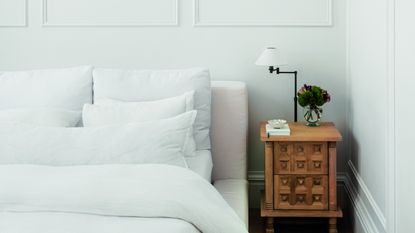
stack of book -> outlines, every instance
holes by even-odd
[[[269,124],[267,124],[266,127],[266,132],[268,136],[289,136],[291,132],[288,124],[285,124],[283,127],[279,128],[274,128]]]

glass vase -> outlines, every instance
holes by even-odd
[[[323,109],[317,106],[313,106],[309,105],[309,106],[304,107],[304,118],[307,122],[306,126],[315,127],[320,126],[320,124],[319,123],[322,117]]]

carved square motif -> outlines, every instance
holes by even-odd
[[[317,153],[321,153],[322,150],[321,145],[316,144],[315,146],[314,144],[314,152]]]
[[[289,198],[289,195],[287,194],[282,194],[281,197],[281,201],[284,202],[288,202]]]
[[[280,167],[283,169],[287,169],[288,167],[288,161],[280,161]]]
[[[281,178],[281,183],[284,185],[288,185],[288,182],[289,184],[288,178]]]
[[[315,168],[320,169],[318,168],[322,168],[321,167],[322,162],[320,161],[313,161],[314,167]]]
[[[280,150],[282,152],[287,152],[288,151],[287,146],[288,145],[281,145]]]
[[[301,186],[305,184],[305,178],[303,177],[299,177],[301,178],[297,178],[297,184]]]
[[[304,152],[304,147],[300,145],[297,147],[297,152],[301,153]]]
[[[305,201],[305,195],[303,194],[297,194],[296,198],[297,202],[302,203],[306,202]]]
[[[313,195],[313,202],[321,202],[322,200],[322,195]]]
[[[305,167],[305,161],[298,161],[296,162],[297,164],[297,168],[302,169],[306,168]]]

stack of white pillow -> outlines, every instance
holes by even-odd
[[[210,150],[209,130],[210,126],[210,77],[207,69],[199,69],[156,71],[147,70],[141,71],[132,71],[101,69],[94,69],[90,67],[79,67],[68,69],[15,72],[0,72],[0,164],[35,164],[59,166],[130,163],[160,163],[184,167],[188,167],[187,160],[196,156],[196,150]]]

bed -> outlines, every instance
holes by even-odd
[[[16,162],[16,158],[5,154],[28,154],[9,137],[15,134],[16,126],[5,125],[2,121],[7,118],[2,116],[1,112],[10,109],[26,107],[64,107],[75,113],[65,115],[65,123],[70,115],[74,120],[76,113],[84,104],[91,104],[101,97],[114,95],[113,90],[118,89],[119,96],[115,99],[127,98],[128,86],[117,85],[129,77],[124,71],[118,71],[121,76],[113,83],[93,80],[94,72],[112,73],[111,70],[96,71],[92,66],[62,70],[0,73],[0,140],[6,141],[7,145],[0,148],[0,215],[0,232],[15,233],[108,232],[144,232],[151,233],[166,232],[181,233],[206,232],[247,232],[248,222],[248,191],[246,155],[247,126],[248,122],[247,89],[244,83],[227,81],[209,81],[209,98],[199,93],[194,94],[209,100],[209,131],[206,139],[204,125],[196,123],[193,129],[201,127],[200,134],[195,136],[194,156],[187,157],[185,161],[189,169],[161,164],[113,164],[105,163],[112,156],[105,157],[102,163],[94,164],[95,157],[88,158],[91,164],[78,163],[77,156],[72,156],[75,152],[82,161],[86,155],[76,150],[61,157],[69,156],[60,166],[50,166],[49,162],[56,163],[54,155],[59,152],[51,152],[50,145],[43,157],[27,158]],[[65,135],[55,128],[49,128],[48,135],[54,135],[55,140],[38,136],[39,130],[44,134],[44,129],[30,129],[30,134],[24,126],[25,145],[35,151],[43,151],[38,146],[41,140],[49,141],[57,151],[71,151],[74,144],[80,147],[84,144],[105,143],[105,133],[117,135],[118,128],[87,129],[91,137],[78,139],[86,134],[75,129]],[[149,126],[137,125],[128,125],[130,138],[136,136],[131,128],[136,128],[138,133],[156,127],[165,128],[174,127],[170,121]],[[49,110],[31,115],[30,121],[42,121],[51,114]],[[48,119],[48,124],[61,124],[62,118],[58,120]],[[183,94],[186,85],[180,84],[180,88],[173,88]],[[15,111],[5,116],[20,117],[21,113]],[[57,146],[61,137],[70,142]],[[138,136],[137,141],[146,144],[151,143]],[[105,153],[112,149],[110,140]],[[202,88],[197,82],[192,81],[193,89],[195,85]],[[99,85],[106,85],[112,88],[103,88],[99,89]],[[131,145],[126,145],[126,151],[132,150]],[[53,79],[39,78],[44,76],[54,77]],[[32,83],[28,88],[24,85],[28,83]],[[197,122],[200,115],[195,115]],[[192,118],[189,114],[183,117]],[[180,70],[180,74],[188,72]],[[165,87],[170,88],[167,82]]]

